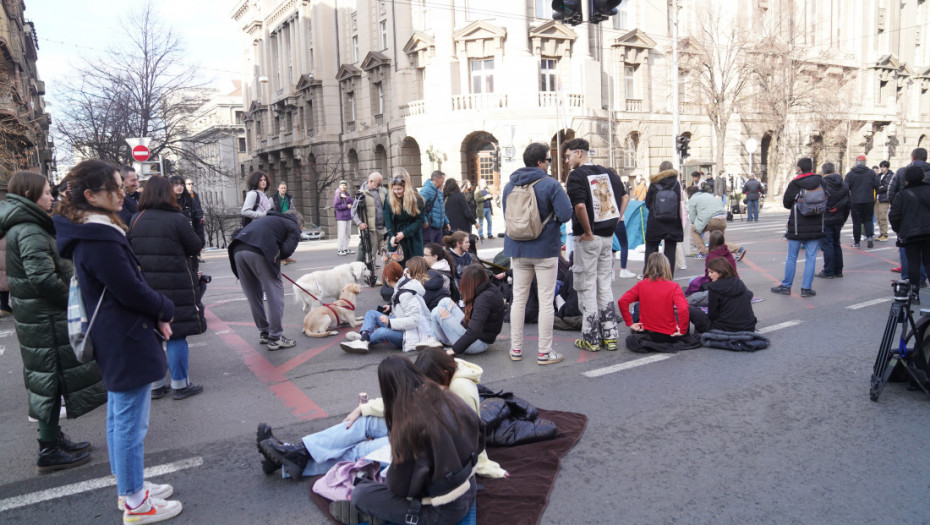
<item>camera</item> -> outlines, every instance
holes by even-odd
[[[206,274],[202,274],[199,279],[200,284],[209,284],[212,280],[212,276]]]
[[[910,295],[910,286],[909,281],[905,280],[892,280],[892,285],[894,300],[900,302],[906,302]]]

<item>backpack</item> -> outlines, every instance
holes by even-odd
[[[811,190],[801,189],[795,205],[798,213],[805,216],[812,216],[824,214],[826,212],[827,194],[822,185],[819,185]]]
[[[511,239],[517,241],[529,241],[538,238],[544,227],[553,216],[554,212],[549,215],[544,221],[541,220],[534,186],[544,179],[539,179],[533,183],[519,186],[515,185],[507,198],[506,209],[504,214],[505,222],[505,233]]]
[[[106,290],[105,286],[93,314],[88,322],[87,315],[77,278],[75,274],[71,279],[69,289],[67,313],[67,325],[69,341],[77,360],[83,364],[95,359],[93,346],[91,340],[87,337],[99,311]]]
[[[655,195],[651,212],[657,220],[678,220],[680,208],[679,203],[679,196],[672,188],[664,188],[657,191]]]

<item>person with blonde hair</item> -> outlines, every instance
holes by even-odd
[[[402,168],[394,168],[390,184],[391,188],[387,199],[384,204],[383,214],[386,231],[387,246],[388,252],[397,252],[398,248],[403,252],[399,262],[403,267],[412,256],[423,256],[423,243],[422,232],[425,219],[423,211],[424,205],[421,196],[413,189],[408,172]]]

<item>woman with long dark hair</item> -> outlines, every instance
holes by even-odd
[[[152,177],[148,181],[138,205],[138,210],[131,220],[127,239],[140,263],[146,281],[152,288],[168,297],[175,304],[175,316],[172,326],[172,337],[165,343],[171,380],[170,388],[163,377],[152,385],[152,399],[159,399],[172,390],[174,399],[179,400],[201,393],[204,387],[190,382],[188,373],[189,351],[186,336],[202,334],[206,329],[203,306],[199,299],[201,286],[193,261],[204,245],[182,213],[171,184],[162,177]]]
[[[274,204],[266,194],[270,186],[271,181],[266,173],[259,171],[254,171],[250,175],[247,181],[248,190],[242,207],[240,212],[241,218],[240,223],[243,227],[255,219],[265,216],[269,210],[274,209]]]
[[[106,162],[94,159],[80,162],[67,174],[68,196],[62,203],[53,221],[58,232],[57,245],[62,256],[73,261],[85,307],[91,312],[100,303],[98,319],[88,333],[107,392],[107,440],[111,471],[115,474],[120,508],[124,509],[123,522],[160,521],[176,516],[183,509],[180,502],[163,500],[174,492],[170,485],[158,485],[144,481],[144,441],[149,422],[151,383],[165,377],[167,365],[161,341],[172,337],[171,321],[174,315],[174,304],[165,296],[151,289],[145,280],[138,261],[125,237],[125,227],[116,215],[123,207],[120,172]]]
[[[88,462],[91,444],[87,442],[72,442],[62,433],[59,423],[61,398],[66,401],[68,417],[75,418],[105,403],[106,394],[96,362],[81,364],[76,359],[67,336],[67,308],[70,280],[74,271],[70,262],[60,257],[55,247],[55,228],[49,213],[52,201],[48,179],[36,172],[17,172],[9,179],[7,199],[0,204],[0,229],[7,241],[6,259],[11,299],[15,305],[14,324],[23,362],[30,416],[38,420],[39,446],[37,469],[40,474],[74,467]]]
[[[395,523],[411,523],[411,512],[420,525],[457,523],[467,514],[474,503],[477,487],[474,477],[478,454],[484,450],[484,430],[479,417],[458,397],[426,378],[406,357],[390,356],[378,366],[379,383],[384,403],[384,415],[391,446],[392,463],[385,484],[363,480],[356,485],[351,495],[351,501],[336,501],[330,505],[330,513],[343,524],[380,519]],[[418,500],[421,508],[413,510],[410,500]]]
[[[442,344],[451,345],[455,353],[477,354],[485,352],[501,332],[506,310],[503,297],[498,287],[490,282],[487,271],[479,264],[472,264],[463,271],[460,287],[461,298],[464,304],[464,311],[449,298],[442,299],[431,313],[431,319],[433,334]]]
[[[454,179],[448,178],[445,183],[443,190],[443,194],[445,202],[445,211],[451,227],[453,231],[461,231],[469,233],[473,225],[477,226],[477,218],[473,206],[469,204],[464,193],[460,189],[458,182]]]
[[[386,236],[389,252],[396,252],[399,246],[403,253],[403,257],[399,262],[403,267],[411,257],[423,255],[423,245],[422,232],[425,221],[422,198],[413,188],[406,170],[397,168],[390,182],[391,190],[384,204],[383,216],[387,232]]]

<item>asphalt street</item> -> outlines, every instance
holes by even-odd
[[[483,382],[493,389],[509,389],[542,408],[582,412],[590,419],[584,436],[566,457],[542,519],[542,524],[609,523],[930,523],[930,439],[930,399],[899,384],[888,385],[877,403],[869,400],[869,378],[891,301],[890,268],[898,264],[894,242],[876,243],[874,250],[851,248],[850,224],[844,234],[844,279],[815,280],[816,297],[800,298],[801,260],[792,296],[773,295],[768,290],[782,279],[786,246],[783,236],[786,214],[765,208],[759,223],[730,222],[726,236],[747,248],[748,255],[739,265],[740,277],[762,302],[753,305],[759,329],[772,339],[772,347],[752,354],[703,349],[656,357],[620,351],[587,353],[573,349],[574,332],[556,332],[556,349],[567,357],[560,365],[540,367],[531,359],[513,363],[508,357],[509,324],[490,352],[468,359],[484,368]],[[391,350],[377,350],[362,356],[341,352],[338,337],[312,339],[299,334],[302,314],[286,285],[285,334],[298,340],[296,348],[270,353],[261,345],[224,251],[212,251],[200,269],[214,277],[206,297],[209,330],[191,339],[190,378],[206,387],[203,394],[178,402],[168,397],[153,402],[144,460],[153,481],[172,484],[185,511],[171,523],[326,523],[308,497],[308,485],[262,474],[254,442],[256,424],[267,421],[281,439],[297,438],[336,423],[356,404],[359,391],[378,396],[376,366]],[[116,495],[107,460],[104,408],[62,425],[71,438],[93,442],[92,462],[79,468],[41,476],[36,474],[36,424],[28,422],[21,360],[11,318],[0,318],[0,411],[4,438],[0,451],[0,523],[119,523]],[[302,242],[293,264],[283,268],[290,277],[349,261],[336,255],[334,240]],[[688,258],[688,269],[675,271],[680,283],[703,273],[703,261]],[[365,289],[358,310],[373,308],[380,300],[375,289]],[[635,283],[635,278],[614,280],[615,299]],[[494,253],[503,243],[496,239],[481,246],[482,254]],[[642,263],[630,261],[630,269],[639,274]],[[528,338],[535,339],[535,326],[528,326]]]

